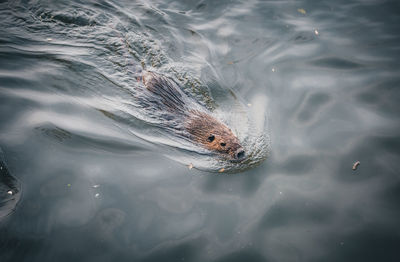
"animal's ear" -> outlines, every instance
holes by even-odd
[[[209,134],[209,138],[208,136],[207,141],[212,142],[215,140],[215,136],[211,134],[210,136]]]

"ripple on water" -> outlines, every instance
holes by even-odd
[[[142,1],[18,1],[0,1],[0,142],[5,150],[8,169],[18,180],[6,180],[20,190],[18,181],[24,182],[24,198],[12,216],[0,220],[0,260],[25,261],[69,260],[172,261],[342,261],[350,260],[397,261],[399,237],[399,114],[399,5],[396,0],[304,1],[198,1],[148,0]],[[159,120],[152,118],[134,102],[142,69],[152,70],[177,81],[184,91],[231,128],[244,144],[249,159],[239,163],[231,163],[165,131]],[[5,205],[0,200],[0,216],[16,207],[7,193]],[[270,148],[268,113],[272,119],[273,148],[270,161],[264,161]],[[235,175],[211,174],[194,169],[209,171],[240,172]],[[10,187],[0,178],[0,193]],[[356,171],[351,169],[355,161],[362,162]],[[259,164],[259,168],[241,172]]]
[[[331,99],[329,94],[320,92],[316,92],[311,94],[307,97],[305,102],[297,116],[297,118],[300,122],[305,123],[309,122],[316,118],[321,110],[323,109],[323,107],[327,105]]]
[[[246,150],[247,160],[240,163],[231,163],[218,156],[207,153],[200,147],[164,131],[162,119],[157,119],[157,114],[152,115],[142,109],[135,99],[141,95],[138,80],[141,70],[149,69],[165,75],[178,82],[184,92],[195,99],[201,105],[211,110],[217,109],[218,102],[213,98],[208,85],[202,81],[202,75],[212,76],[216,70],[202,60],[202,64],[190,66],[187,62],[176,58],[183,56],[179,41],[169,44],[167,37],[175,32],[164,29],[174,23],[170,16],[174,13],[165,12],[146,4],[134,4],[141,16],[131,17],[129,13],[112,3],[107,3],[108,13],[84,5],[74,4],[74,8],[61,3],[57,9],[45,2],[35,6],[29,6],[30,15],[19,14],[25,18],[20,24],[26,23],[31,36],[39,41],[30,46],[28,41],[18,54],[26,58],[47,60],[52,68],[57,68],[58,73],[52,75],[51,90],[59,92],[92,107],[103,114],[113,124],[129,131],[132,135],[158,147],[167,156],[186,165],[191,164],[196,168],[209,171],[231,171],[249,168],[263,161],[266,157],[269,150],[269,138],[265,125],[260,128],[259,119],[264,124],[266,105],[259,105],[258,112],[249,110],[238,98],[235,93],[224,109],[212,112],[215,117],[226,122],[231,129],[235,131],[243,143]],[[44,136],[60,143],[72,145],[78,136],[73,131],[58,124],[56,119],[51,119],[47,124],[36,124],[35,128]],[[271,42],[267,39],[251,41],[252,57]],[[215,80],[214,90],[225,96],[234,93],[218,83],[223,81],[217,77],[210,77]],[[183,43],[196,42],[205,38],[193,26],[192,37],[180,39]],[[86,137],[100,137],[93,128],[87,131]],[[233,28],[225,27],[224,36],[235,34]],[[236,42],[246,46],[247,41],[237,38]],[[61,103],[53,103],[61,114]],[[34,56],[31,51],[38,48],[42,50]],[[158,25],[156,29],[149,25],[154,23]],[[47,39],[44,46],[40,38]],[[97,141],[103,149],[103,141]],[[136,23],[127,23],[132,18]],[[210,47],[205,46],[208,53]],[[259,127],[255,130],[257,123]]]
[[[364,66],[361,64],[344,58],[334,57],[327,57],[325,58],[320,58],[312,60],[309,63],[315,66],[335,69],[340,70],[345,70],[362,68]]]

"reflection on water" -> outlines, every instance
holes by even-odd
[[[400,236],[398,203],[400,199],[399,162],[399,59],[400,5],[395,1],[304,1],[279,2],[261,1],[122,1],[69,2],[17,1],[0,3],[0,146],[3,150],[1,166],[5,167],[0,178],[0,261],[161,261],[395,261]],[[194,146],[167,134],[135,107],[134,89],[142,68],[152,69],[175,80],[203,106],[229,125],[253,154],[248,163],[238,166],[219,161]],[[242,172],[235,173],[209,173],[222,167]],[[362,163],[355,172],[351,169],[355,161]],[[191,162],[196,168],[187,168]],[[264,160],[271,148],[270,157]]]

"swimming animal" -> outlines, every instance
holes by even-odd
[[[157,73],[149,71],[143,71],[141,79],[146,89],[145,100],[148,107],[156,108],[160,112],[165,112],[165,117],[168,121],[168,128],[172,129],[206,149],[219,154],[232,161],[242,161],[245,157],[245,152],[238,139],[233,133],[229,127],[219,120],[212,116],[211,112],[201,105],[193,98],[185,94],[174,80]]]

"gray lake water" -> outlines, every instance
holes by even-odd
[[[0,261],[287,261],[398,261],[400,240],[400,5],[398,1],[223,1],[0,1]],[[249,154],[247,160],[239,164],[225,162],[167,134],[135,107],[132,87],[138,84],[137,78],[143,67],[167,75],[234,130]],[[361,161],[357,169],[351,169],[356,161]]]

